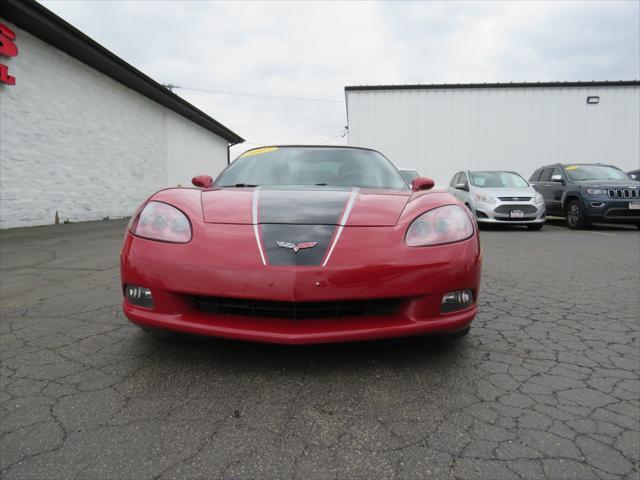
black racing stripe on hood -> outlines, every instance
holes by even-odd
[[[351,194],[351,189],[337,190],[297,189],[293,190],[279,189],[261,189],[258,204],[258,224],[295,224],[318,225],[337,225]]]
[[[313,266],[320,265],[333,237],[335,225],[268,224],[261,224],[260,228],[263,246],[270,265],[283,266]],[[293,248],[278,246],[278,242],[290,244],[298,244],[302,242],[317,242],[312,248],[299,249],[296,253]]]

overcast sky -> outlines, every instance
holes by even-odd
[[[314,102],[260,98],[176,89],[177,93],[245,138],[248,142],[231,150],[236,154],[257,144],[344,142],[340,137],[346,124],[344,85],[640,79],[640,2],[634,0],[593,2],[395,2],[391,3],[343,2],[314,3],[258,2],[80,1],[46,0],[42,4],[157,81],[197,89],[323,100]]]

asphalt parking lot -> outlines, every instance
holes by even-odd
[[[571,231],[555,223],[540,231],[483,229],[484,264],[480,311],[468,337],[456,342],[389,342],[297,348],[215,341],[158,342],[127,322],[120,310],[118,256],[125,220],[11,230],[1,232],[0,412],[0,476],[7,479],[336,478],[487,478],[575,479],[606,478],[638,478],[640,451],[640,231],[631,227],[602,227],[589,231]]]

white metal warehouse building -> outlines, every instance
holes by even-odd
[[[348,124],[348,141],[350,145],[371,147],[382,152],[398,166],[416,169],[421,175],[433,178],[439,188],[446,186],[456,172],[464,169],[479,170],[492,169],[515,170],[527,179],[537,167],[552,163],[597,162],[616,165],[626,171],[640,168],[640,81],[611,81],[607,82],[580,82],[359,86],[345,86]]]
[[[244,141],[238,135],[127,63],[33,0],[1,0],[0,5],[0,23],[9,29],[0,31],[14,36],[15,52],[0,47],[0,68],[6,69],[15,82],[0,78],[0,228],[52,224],[57,213],[60,221],[77,221],[129,216],[144,199],[155,191],[168,186],[189,185],[192,175],[207,173],[214,176],[228,164],[229,146]]]

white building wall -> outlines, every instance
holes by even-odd
[[[158,189],[179,184],[188,185],[193,174],[208,173],[214,175],[226,165],[227,153],[225,140],[89,67],[4,20],[0,20],[16,33],[19,56],[4,60],[9,66],[10,74],[16,77],[16,86],[0,85],[0,228],[52,224],[57,210],[61,222],[65,220],[77,221],[130,216],[140,202]]]
[[[167,139],[168,171],[168,185],[173,186],[190,186],[192,177],[202,174],[210,175],[214,178],[227,166],[228,152],[227,154],[228,143],[225,139],[221,138],[187,119],[171,111],[167,111]]]
[[[640,86],[608,87],[430,89],[363,91],[347,91],[347,107],[350,145],[364,146],[380,150],[398,166],[416,169],[423,175],[435,179],[437,188],[445,186],[456,172],[463,169],[504,169],[515,170],[528,179],[536,167],[555,162],[598,162],[614,164],[627,171],[640,166]],[[588,105],[585,98],[591,95],[600,96],[599,105]]]

